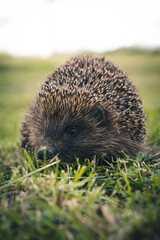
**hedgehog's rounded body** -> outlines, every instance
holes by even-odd
[[[62,66],[56,69],[48,78],[42,86],[40,92],[35,101],[30,108],[29,114],[26,114],[26,120],[21,130],[22,138],[22,147],[29,149],[33,148],[41,159],[43,154],[43,149],[47,149],[47,158],[50,158],[59,152],[59,157],[66,161],[75,158],[75,155],[81,159],[93,157],[95,155],[100,155],[105,154],[107,159],[118,156],[123,158],[123,151],[127,154],[134,156],[139,152],[143,150],[143,146],[144,138],[146,133],[144,115],[141,102],[135,88],[131,83],[127,76],[118,68],[108,61],[99,58],[86,56],[82,57],[74,58]]]

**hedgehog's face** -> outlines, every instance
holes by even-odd
[[[108,137],[108,141],[110,141],[109,137],[111,129],[113,130],[112,123],[113,125],[113,120],[108,112],[103,110],[103,108],[96,104],[89,104],[76,106],[73,109],[73,101],[69,106],[70,102],[66,107],[61,105],[62,110],[57,109],[57,102],[56,104],[56,108],[49,108],[49,105],[40,102],[35,105],[32,111],[32,119],[30,119],[30,135],[29,140],[31,147],[36,151],[38,159],[44,159],[45,156],[48,160],[52,158],[57,154],[59,154],[59,158],[65,161],[69,161],[75,159],[75,155],[76,156],[81,159],[93,157],[95,155],[100,155],[105,152],[106,148],[106,133]]]

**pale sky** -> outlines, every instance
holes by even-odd
[[[146,48],[153,48],[160,47],[160,0],[53,0],[0,0],[0,52],[5,52],[19,56],[34,56],[47,57],[56,52],[92,51],[98,52],[109,51],[122,47],[127,47],[136,46]]]

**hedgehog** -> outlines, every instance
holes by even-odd
[[[29,151],[33,150],[36,154],[38,159],[44,160],[44,154],[47,160],[52,159],[57,153],[60,159],[67,162],[74,161],[76,157],[82,160],[87,159],[92,159],[96,156],[105,156],[106,161],[118,158],[122,158],[126,155],[134,157],[140,152],[144,152],[144,143],[146,132],[145,118],[141,100],[135,86],[131,82],[127,75],[110,61],[106,61],[104,57],[81,56],[72,58],[63,65],[59,67],[50,75],[46,79],[33,103],[30,105],[29,112],[25,115],[25,119],[21,129],[21,145],[22,149],[26,148]]]

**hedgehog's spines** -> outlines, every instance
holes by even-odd
[[[52,88],[52,94],[56,91],[61,91],[64,96],[71,96],[71,93],[76,94],[82,91],[88,91],[88,98],[92,99],[92,98],[96,99],[105,96],[106,102],[106,106],[110,108],[111,107],[120,112],[119,117],[124,120],[120,122],[119,127],[123,129],[127,126],[127,129],[130,133],[131,138],[136,139],[139,141],[143,141],[142,135],[143,137],[145,134],[145,127],[144,116],[141,105],[141,101],[134,85],[133,86],[128,78],[121,69],[118,68],[109,61],[105,62],[104,58],[93,57],[89,56],[73,58],[64,65],[57,68],[53,74],[49,78],[49,84]],[[136,123],[136,118],[139,118],[139,127],[138,131],[135,130],[138,126]],[[63,91],[60,90],[63,89]],[[133,125],[133,127],[130,126]],[[139,133],[142,132],[142,134]]]

